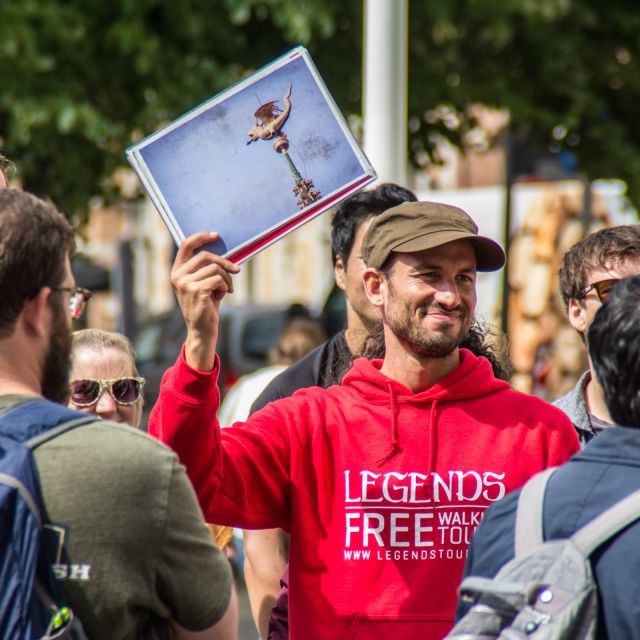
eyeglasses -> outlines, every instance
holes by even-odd
[[[599,299],[603,304],[607,301],[611,291],[619,279],[608,279],[589,284],[583,290],[582,294],[583,299],[590,291],[595,290],[595,291]]]
[[[69,292],[71,293],[69,304],[69,309],[72,319],[76,319],[82,315],[88,301],[92,297],[92,292],[86,289],[79,287],[74,289],[67,287],[61,287],[59,288],[52,288],[52,291]]]
[[[127,377],[107,380],[88,379],[88,378],[71,380],[71,402],[77,406],[84,407],[88,407],[97,403],[102,394],[103,389],[107,388],[114,401],[120,405],[131,405],[136,403],[139,399],[145,382],[145,378],[135,377]]]

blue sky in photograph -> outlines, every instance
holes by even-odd
[[[285,65],[230,96],[213,98],[210,102],[218,102],[195,116],[186,114],[178,126],[140,149],[140,153],[186,236],[202,230],[221,232],[223,243],[216,243],[213,250],[223,254],[243,244],[264,230],[280,224],[300,212],[292,190],[294,180],[284,158],[273,150],[273,140],[258,140],[247,145],[249,129],[257,122],[253,114],[261,104],[274,100],[283,108],[283,97],[292,82],[291,112],[282,129],[290,143],[289,154],[301,175],[311,179],[324,197],[364,174],[364,170],[303,58],[298,56]]]

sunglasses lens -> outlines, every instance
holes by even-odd
[[[96,402],[99,396],[100,390],[100,386],[98,382],[90,380],[77,380],[71,383],[71,401],[78,406],[85,406],[90,405]]]
[[[599,298],[603,303],[607,301],[612,290],[618,280],[611,279],[594,284]]]
[[[139,381],[131,378],[117,380],[113,383],[112,388],[114,397],[117,402],[125,404],[132,404],[138,400],[141,387]]]
[[[84,309],[85,304],[85,300],[84,296],[81,291],[76,290],[72,293],[69,306],[72,319],[77,319],[82,313]]]

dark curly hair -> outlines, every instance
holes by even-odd
[[[506,336],[492,325],[482,323],[475,319],[460,346],[467,349],[477,356],[486,358],[492,366],[493,372],[495,377],[509,382],[513,373],[513,367],[508,354],[508,346]]]

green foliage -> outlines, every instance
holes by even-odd
[[[362,5],[360,0],[72,0],[0,0],[0,149],[13,159],[29,190],[52,199],[71,214],[85,209],[91,196],[115,196],[110,177],[117,167],[126,164],[123,153],[126,146],[299,43],[307,46],[340,107],[347,114],[361,113]],[[640,130],[634,125],[640,91],[639,59],[640,7],[632,0],[604,4],[596,0],[415,0],[410,3],[410,157],[418,163],[428,160],[436,133],[459,145],[473,122],[468,116],[468,105],[478,103],[510,109],[514,129],[526,129],[541,148],[569,149],[577,156],[581,168],[592,177],[619,177],[627,180],[633,199],[640,201]],[[455,118],[436,117],[438,105],[448,105]]]
[[[411,4],[411,112],[418,116],[419,129],[414,133],[413,150],[428,149],[435,129],[458,145],[470,123],[465,121],[468,104],[477,103],[509,109],[513,130],[526,130],[541,149],[568,150],[576,155],[581,170],[591,178],[618,177],[626,180],[633,201],[640,203],[640,132],[634,123],[640,92],[640,39],[640,4],[627,0],[607,4],[594,0],[435,0],[422,7],[416,3]],[[453,105],[463,125],[453,131],[442,123],[427,123],[423,115],[436,104]]]

